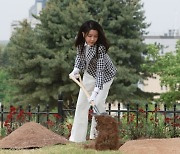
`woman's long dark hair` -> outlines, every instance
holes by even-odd
[[[110,49],[109,48],[109,44],[105,36],[103,29],[99,23],[95,21],[91,20],[86,21],[85,24],[84,22],[80,28],[76,39],[75,44],[76,47],[80,45],[84,45],[85,41],[85,38],[84,38],[82,33],[85,32],[83,33],[88,34],[90,30],[97,30],[98,32],[98,39],[96,43],[97,45],[101,45],[100,44],[105,46],[106,50]]]

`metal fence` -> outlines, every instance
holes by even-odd
[[[14,121],[18,121],[20,126],[24,123],[22,122],[32,121],[32,120],[37,122],[38,123],[43,123],[42,121],[44,121],[44,125],[48,126],[48,122],[50,122],[50,116],[54,117],[57,123],[61,122],[62,123],[69,112],[72,115],[74,115],[75,109],[75,107],[70,109],[65,109],[63,104],[63,100],[59,97],[57,108],[57,112],[50,112],[49,109],[49,105],[47,105],[44,109],[39,106],[41,105],[39,105],[34,109],[33,110],[30,104],[26,109],[24,109],[20,106],[16,108],[14,106],[10,106],[9,110],[2,105],[1,104],[0,114],[1,128],[2,128],[8,125],[9,127],[13,127],[13,123]],[[131,114],[134,114],[134,120],[136,121],[136,125],[138,126],[140,117],[143,113],[145,121],[148,121],[149,116],[153,114],[155,122],[158,118],[159,114],[164,117],[164,125],[168,125],[168,119],[170,119],[171,117],[174,136],[175,136],[177,127],[178,128],[180,128],[180,110],[176,107],[180,105],[175,104],[170,108],[172,109],[167,109],[167,106],[165,105],[160,109],[158,105],[156,104],[154,105],[153,110],[149,110],[149,105],[145,103],[144,107],[138,105],[140,104],[127,104],[125,109],[121,109],[120,103],[118,103],[117,108],[118,109],[112,109],[111,104],[108,104],[108,109],[106,110],[109,115],[113,115],[116,119],[117,118],[118,122],[121,122],[123,115],[126,115],[126,119],[127,123],[131,120]],[[151,109],[152,109],[152,105],[151,104]]]

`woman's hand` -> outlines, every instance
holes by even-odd
[[[100,90],[98,87],[95,87],[89,99],[89,102],[94,101],[95,101],[96,98]]]
[[[77,79],[78,77],[79,79],[79,69],[78,68],[74,68],[73,70],[69,75],[69,77],[73,77]]]

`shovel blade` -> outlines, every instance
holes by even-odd
[[[102,115],[109,115],[107,114],[109,113],[105,112],[100,113],[100,112],[96,105],[93,105],[94,112],[92,114],[93,116]]]

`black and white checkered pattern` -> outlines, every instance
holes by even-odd
[[[81,54],[81,49],[80,45],[77,49],[77,55],[75,61],[75,66],[73,67],[76,67],[83,71],[87,70],[88,73],[93,76],[96,80],[95,88],[96,87],[100,88],[98,89],[103,89],[103,84],[111,80],[115,75],[117,71],[116,67],[114,65],[111,60],[109,56],[106,52],[106,48],[104,46],[100,45],[98,47],[98,54],[96,53],[97,49],[97,45],[96,45],[89,47],[88,53],[85,54],[85,47],[82,48],[84,48],[82,53]]]

